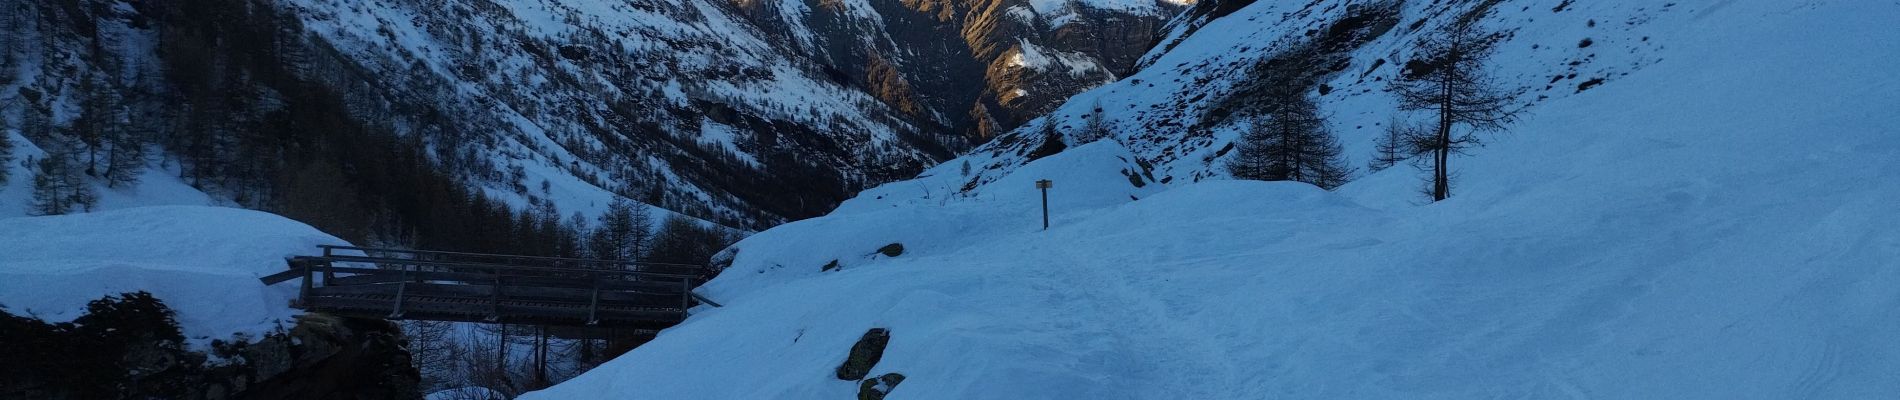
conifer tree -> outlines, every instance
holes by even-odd
[[[89,176],[101,176],[104,169],[100,167],[99,156],[107,148],[109,140],[123,130],[123,123],[117,118],[120,114],[118,92],[98,74],[90,74],[80,80],[79,94],[86,97],[81,103],[80,114],[72,123],[70,130],[77,140],[83,145],[83,149],[75,149],[84,153],[84,173]]]
[[[12,161],[14,145],[10,133],[0,129],[0,186],[4,185],[8,182],[9,174],[11,170],[10,165]]]
[[[652,245],[647,258],[648,262],[696,266],[700,273],[702,279],[710,279],[715,272],[708,265],[712,256],[736,240],[733,236],[685,217],[669,216],[661,225],[659,232],[654,235]]]
[[[136,185],[147,161],[146,145],[149,139],[149,128],[144,127],[145,121],[132,122],[123,99],[111,103],[108,114],[108,127],[103,130],[106,155],[105,165],[102,175],[109,187],[119,187]]]
[[[96,201],[95,195],[69,164],[67,157],[55,154],[39,159],[34,170],[31,213],[35,215],[62,215],[82,211],[89,211]]]
[[[608,210],[599,217],[588,246],[595,258],[625,261],[640,261],[651,243],[650,218],[645,210],[633,202],[621,199],[610,205]]]
[[[1296,181],[1309,183],[1329,190],[1345,183],[1353,170],[1346,166],[1341,156],[1341,146],[1327,127],[1315,104],[1303,94],[1293,94],[1274,103],[1265,115],[1254,118],[1255,124],[1239,139],[1236,156],[1228,163],[1230,173],[1236,178],[1272,181]]]

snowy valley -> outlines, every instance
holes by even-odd
[[[1526,2],[1404,3],[1399,28],[1345,56],[1358,66],[1392,54],[1413,38],[1403,26],[1490,5],[1480,22],[1512,33],[1495,60],[1500,80],[1532,88],[1530,115],[1457,162],[1459,195],[1434,204],[1419,195],[1418,171],[1401,166],[1365,175],[1331,193],[1303,184],[1192,180],[1219,175],[1200,155],[1223,145],[1219,125],[1208,141],[1170,132],[1154,119],[1210,106],[1176,92],[1218,86],[1228,68],[1167,68],[1249,56],[1230,50],[1323,25],[1270,21],[1337,18],[1344,3],[1259,2],[1206,24],[1171,49],[1158,49],[1144,72],[1073,99],[1052,117],[1078,120],[1099,103],[1119,135],[1030,161],[1008,151],[1008,136],[967,156],[975,172],[953,160],[910,180],[867,191],[827,216],[763,231],[728,249],[731,267],[702,290],[724,301],[618,360],[531,398],[850,398],[889,385],[840,380],[834,374],[869,329],[884,329],[889,341],[868,377],[903,376],[888,398],[1881,398],[1900,389],[1890,372],[1900,364],[1900,226],[1891,199],[1900,189],[1900,82],[1886,72],[1900,57],[1890,38],[1900,7],[1862,2],[1560,2]],[[1384,122],[1396,107],[1378,91],[1360,91],[1356,67],[1330,79],[1334,96],[1320,96],[1351,156],[1363,161],[1373,137],[1354,126]],[[1574,68],[1607,79],[1599,87],[1541,87],[1577,58],[1596,60]],[[1052,179],[1053,228],[1039,232],[1034,179]],[[1152,163],[1161,185],[1129,181],[1141,160]],[[907,250],[895,258],[874,252],[891,242]],[[1014,134],[1040,140],[1030,127]],[[1596,41],[1584,55],[1575,43]]]
[[[1495,398],[1873,399],[1900,393],[1900,176],[1900,3],[1847,0],[1569,0],[835,1],[232,1],[266,8],[218,15],[273,15],[305,45],[282,44],[275,57],[312,60],[288,69],[247,66],[251,56],[219,56],[198,95],[248,91],[228,130],[288,136],[259,153],[245,136],[210,141],[238,155],[197,158],[193,140],[155,139],[127,185],[104,173],[73,175],[92,194],[85,212],[44,216],[40,159],[121,149],[80,140],[87,128],[86,70],[121,71],[126,127],[172,107],[132,92],[196,82],[154,49],[199,49],[190,38],[218,37],[204,51],[238,50],[215,23],[143,21],[142,16],[195,12],[137,1],[108,3],[77,14],[120,16],[95,28],[106,41],[59,37],[0,51],[66,57],[8,58],[8,179],[0,189],[0,307],[17,342],[29,320],[85,323],[99,297],[147,291],[174,310],[182,347],[214,353],[232,339],[265,338],[254,349],[328,333],[286,329],[331,321],[289,308],[298,288],[257,281],[324,243],[703,264],[705,281],[685,318],[610,359],[557,360],[557,382],[432,363],[496,358],[475,346],[498,333],[480,323],[348,325],[372,343],[399,327],[422,375],[395,398],[650,399],[1022,399]],[[1475,80],[1500,94],[1501,130],[1454,123],[1445,199],[1434,201],[1427,136],[1440,114],[1406,105],[1405,86],[1445,72],[1426,44],[1459,27],[1484,32],[1490,52]],[[1282,128],[1289,103],[1309,104],[1334,178],[1258,180],[1245,159],[1263,131]],[[229,365],[268,365],[258,353],[226,353],[200,361],[204,381],[228,382]],[[206,121],[186,110],[150,135],[187,138]],[[119,43],[133,62],[107,63],[73,50],[95,42]],[[312,114],[366,122],[362,133],[297,133],[313,127],[356,126]],[[285,172],[245,161],[260,154],[286,156]],[[499,349],[504,364],[533,350],[517,343]],[[0,379],[0,397],[40,392],[5,386],[25,381]],[[323,371],[292,360],[285,376]],[[429,188],[426,195],[389,194],[392,188]],[[339,143],[365,143],[365,151],[335,152]],[[30,7],[55,16],[77,8]]]

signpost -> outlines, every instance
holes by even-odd
[[[1053,182],[1050,180],[1045,179],[1036,181],[1036,187],[1041,190],[1042,201],[1043,230],[1047,230],[1049,226],[1048,199],[1048,190],[1053,187]]]

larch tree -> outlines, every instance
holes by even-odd
[[[1432,137],[1424,128],[1403,119],[1395,117],[1388,122],[1382,135],[1375,139],[1375,154],[1373,159],[1369,161],[1368,168],[1374,172],[1381,171],[1417,155],[1421,152],[1420,141],[1429,141]]]
[[[80,79],[79,86],[79,94],[85,97],[80,103],[80,114],[74,119],[70,130],[84,147],[76,150],[84,152],[84,173],[89,176],[102,177],[105,169],[100,166],[100,155],[106,151],[113,140],[125,131],[120,96],[116,88],[99,73],[91,73]]]
[[[699,270],[702,281],[711,279],[718,271],[709,266],[710,259],[717,253],[738,240],[736,236],[685,217],[669,216],[661,224],[659,231],[654,236],[651,250],[647,261],[655,263],[676,264],[673,266],[692,266]]]
[[[145,128],[133,128],[122,103],[116,103],[110,110],[107,121],[111,125],[103,130],[104,135],[103,142],[107,145],[105,165],[102,175],[109,187],[120,187],[136,185],[147,161],[146,145],[148,141]]]
[[[1516,119],[1516,110],[1512,108],[1514,95],[1497,88],[1486,76],[1484,69],[1499,35],[1479,29],[1472,19],[1462,19],[1427,36],[1419,43],[1417,52],[1425,59],[1409,63],[1401,78],[1391,81],[1389,88],[1398,97],[1400,110],[1432,112],[1437,118],[1428,140],[1419,143],[1418,154],[1431,154],[1432,179],[1430,192],[1434,202],[1450,197],[1450,175],[1448,162],[1451,155],[1480,143],[1474,132],[1501,130]],[[1461,126],[1467,128],[1463,134],[1454,133],[1454,129]]]
[[[651,219],[647,211],[628,200],[616,200],[598,219],[587,246],[595,258],[625,261],[641,261],[652,242]]]
[[[5,185],[8,181],[9,177],[10,165],[12,161],[14,145],[9,132],[0,129],[0,185]]]
[[[38,159],[33,180],[32,201],[30,212],[35,215],[62,215],[80,211],[89,211],[96,202],[96,197],[89,186],[78,175],[68,163],[68,157],[56,154]]]
[[[1106,121],[1105,112],[1098,99],[1092,106],[1088,114],[1084,116],[1080,130],[1074,136],[1078,144],[1084,144],[1110,137],[1112,133]]]
[[[1238,141],[1235,157],[1228,162],[1229,171],[1235,178],[1270,181],[1296,181],[1308,183],[1330,190],[1348,181],[1353,170],[1346,166],[1341,156],[1341,146],[1331,133],[1316,104],[1303,93],[1302,86],[1289,82],[1287,90],[1275,93],[1264,114],[1253,118],[1254,124]]]

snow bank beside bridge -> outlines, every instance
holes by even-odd
[[[51,322],[69,321],[83,314],[88,301],[125,292],[148,291],[174,309],[184,334],[194,345],[239,334],[260,334],[283,323],[287,327],[296,311],[288,307],[297,290],[297,284],[264,285],[256,278],[286,269],[284,257],[313,252],[318,244],[347,245],[342,240],[295,221],[269,213],[231,208],[192,206],[152,206],[61,216],[0,218],[0,303],[11,313],[36,317]]]

